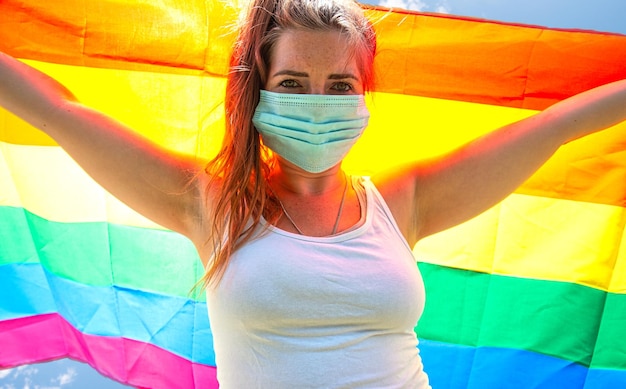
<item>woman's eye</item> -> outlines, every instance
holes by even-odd
[[[290,79],[286,80],[284,80],[279,84],[281,87],[290,88],[294,88],[299,86],[299,83],[298,85],[297,81]]]
[[[351,84],[346,82],[338,82],[334,84],[333,83],[332,89],[342,92],[348,92],[352,90],[353,88]]]

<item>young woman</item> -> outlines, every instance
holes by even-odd
[[[562,144],[626,120],[626,81],[616,82],[570,98],[530,118],[501,128],[435,161],[411,165],[367,179],[346,176],[340,163],[366,126],[369,115],[362,97],[373,86],[372,67],[376,44],[373,30],[356,3],[349,0],[257,0],[251,5],[232,58],[226,97],[226,136],[220,153],[208,164],[157,147],[115,121],[80,104],[69,91],[45,75],[5,55],[0,55],[0,104],[54,138],[103,187],[145,216],[192,239],[207,270],[205,280],[220,383],[224,388],[385,387],[424,388],[429,386],[419,355],[414,327],[424,307],[424,288],[410,248],[420,239],[469,219],[499,202],[539,168]]]

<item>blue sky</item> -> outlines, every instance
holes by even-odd
[[[626,23],[623,18],[626,13],[626,0],[526,0],[522,1],[500,0],[370,0],[365,3],[429,12],[436,12],[517,23],[538,25],[555,28],[585,29],[626,34]],[[107,379],[101,376],[85,364],[66,359],[58,361],[21,367],[0,371],[0,389],[72,389],[76,388],[111,389],[127,387]]]
[[[128,387],[106,378],[98,373],[86,364],[77,362],[67,359],[52,362],[22,366],[12,369],[0,370],[0,389],[105,389],[128,388]]]
[[[395,7],[427,12],[437,12],[518,23],[538,25],[555,28],[585,29],[626,34],[626,23],[623,18],[626,13],[626,1],[620,0],[525,0],[521,1],[501,0],[364,0],[365,3]]]

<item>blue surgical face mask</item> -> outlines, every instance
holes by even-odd
[[[365,104],[363,95],[325,95],[277,93],[261,90],[260,100],[253,117],[253,124],[261,135],[265,145],[283,158],[305,170],[315,174],[324,171],[340,163],[361,135],[368,122],[369,114]]]

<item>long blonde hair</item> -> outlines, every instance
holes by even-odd
[[[265,83],[273,47],[283,30],[296,28],[320,31],[336,30],[344,33],[353,47],[365,89],[370,89],[373,84],[373,62],[376,46],[374,31],[359,5],[352,0],[255,0],[249,7],[247,15],[239,29],[239,35],[231,58],[225,98],[226,129],[222,146],[217,156],[206,166],[206,172],[212,177],[206,190],[218,195],[213,196],[212,231],[210,242],[214,248],[214,256],[202,281],[207,286],[220,280],[223,275],[233,252],[251,239],[263,214],[271,224],[281,216],[281,209],[275,198],[268,190],[267,179],[270,175],[272,160],[268,151],[262,144],[260,137],[252,123],[252,118],[259,99],[259,92]]]

